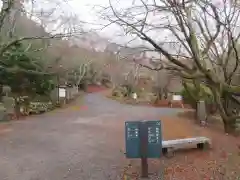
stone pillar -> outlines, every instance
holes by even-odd
[[[207,115],[205,102],[201,100],[201,102],[200,100],[197,104],[197,119],[200,124],[200,125],[204,126],[206,125]]]
[[[16,102],[15,104],[15,99],[12,97],[4,96],[2,97],[4,108],[7,110],[5,111],[7,116],[7,120],[11,120],[8,118],[15,116],[16,112],[15,108]],[[18,112],[17,113],[21,113],[19,112]]]
[[[70,99],[70,88],[68,86],[66,89],[66,101],[68,102]]]
[[[50,93],[50,97],[53,103],[56,104],[58,100],[58,88],[53,89]]]
[[[0,103],[0,121],[1,121],[5,120],[6,114],[7,116],[6,109],[2,103]]]

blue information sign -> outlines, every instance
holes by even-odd
[[[129,122],[125,122],[125,131],[126,151],[126,157],[129,158],[139,158],[143,157],[142,150],[141,152],[141,147],[143,144],[142,140],[140,135],[146,135],[147,140],[146,145],[147,151],[146,149],[147,155],[143,155],[148,157],[146,158],[160,158],[162,151],[162,144],[161,125],[161,121],[127,121]],[[145,132],[140,132],[142,131],[147,131]]]
[[[125,122],[125,133],[126,151],[126,157],[129,158],[139,158],[141,157],[140,148],[140,122],[137,122],[131,121],[129,122]]]
[[[162,151],[162,142],[161,125],[161,121],[147,121],[146,123],[147,125],[148,133],[148,139],[147,156],[149,158],[160,158]]]

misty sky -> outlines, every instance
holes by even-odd
[[[100,28],[100,25],[96,26],[96,24],[107,24],[110,22],[102,21],[99,15],[99,10],[98,6],[107,7],[109,6],[109,0],[38,0],[34,6],[40,13],[42,8],[46,12],[56,7],[56,10],[57,10],[55,15],[50,14],[53,18],[55,16],[57,20],[63,19],[69,16],[71,20],[72,14],[77,15],[77,17],[72,24],[78,24],[80,29],[82,24],[81,21],[84,21],[84,29],[93,29]],[[113,42],[121,44],[125,44],[130,41],[131,41],[131,44],[128,43],[128,45],[138,46],[140,45],[149,46],[150,48],[154,48],[146,42],[138,38],[133,41],[132,40],[134,36],[130,35],[124,35],[122,28],[117,25],[111,25],[111,26],[102,30],[97,33]],[[148,31],[148,35],[149,35],[157,41],[162,42],[171,41],[171,38],[168,33],[163,30],[158,31]],[[133,0],[111,0],[113,6],[119,10],[119,8],[125,8],[133,5]],[[159,16],[153,14],[148,16],[149,23],[153,22],[158,23],[159,21],[163,22]],[[55,21],[50,23],[46,23],[48,27],[45,29],[51,29],[59,31],[60,28],[54,26],[58,23]],[[170,46],[172,45],[164,42],[164,46],[168,49],[175,50],[175,48]],[[49,21],[49,15],[47,14],[46,21]],[[57,7],[56,4],[61,4],[61,7]],[[43,16],[38,14],[38,18]],[[139,13],[139,10],[136,10],[136,13]],[[139,4],[134,4],[134,6],[137,5]],[[32,9],[28,7],[27,9]],[[135,3],[138,3],[136,0]],[[51,32],[51,30],[48,31]]]
[[[99,20],[99,17],[98,19],[97,15],[95,11],[94,13],[93,6],[99,5],[106,6],[108,5],[108,0],[72,0],[68,2],[72,9],[78,14],[79,14],[80,18],[81,19],[87,21],[93,22],[94,21]]]
[[[110,22],[103,22],[100,18],[98,13],[97,12],[96,7],[95,9],[92,7],[102,5],[100,6],[108,7],[109,5],[109,0],[70,0],[69,3],[74,12],[78,14],[78,16],[81,20],[86,21],[90,23],[88,27],[96,28],[96,26],[92,26],[91,23],[96,24],[101,23],[105,24]],[[111,40],[109,41],[113,41],[118,43],[125,44],[131,41],[131,45],[135,46],[142,45],[148,45],[148,43],[147,43],[142,40],[138,38],[132,42],[133,36],[127,35],[129,36],[123,35],[122,29],[117,25],[111,25],[111,26],[101,31],[100,35],[105,36]],[[115,8],[122,8],[132,6],[133,4],[132,5],[133,0],[111,0],[111,2]],[[169,37],[167,33],[162,31],[160,37],[158,32],[156,35],[154,33],[154,38],[159,39],[157,40],[162,40]],[[148,18],[154,21],[155,19],[157,23],[159,20],[157,16],[155,17],[154,15],[150,17],[150,14]],[[135,5],[140,2],[140,6],[142,1],[135,1]]]
[[[91,24],[100,24],[104,23],[99,17],[97,11],[95,7],[99,5],[104,6],[108,6],[108,0],[72,0],[68,2],[74,12],[78,15],[79,19],[88,23],[88,24],[84,25],[89,28],[94,28],[94,29],[99,27],[100,29],[100,26],[94,25]],[[111,28],[104,29],[102,32],[106,35],[112,37],[117,29],[115,26],[115,28],[111,27]]]
[[[108,21],[104,21],[100,18],[99,13],[99,6],[105,7],[109,7],[109,0],[39,0],[34,3],[34,9],[36,9],[36,12],[41,12],[42,10],[46,12],[50,11],[56,7],[55,14],[51,14],[51,17],[55,17],[55,21],[49,23],[49,16],[47,12],[46,22],[47,26],[46,30],[50,32],[57,30],[57,33],[60,29],[57,24],[59,20],[68,17],[72,17],[72,15],[77,15],[77,19],[73,20],[72,24],[76,24],[80,25],[80,27],[84,24],[84,29],[100,29],[104,24],[108,24]],[[113,42],[124,44],[128,43],[129,46],[130,44],[127,42],[131,41],[131,45],[135,46],[141,45],[145,45],[147,43],[138,38],[133,41],[132,42],[133,36],[129,35],[125,35],[121,27],[117,25],[112,25],[100,31],[97,31],[101,36],[106,38]],[[128,7],[133,5],[131,0],[111,0],[111,2],[115,8],[123,8]],[[156,36],[154,34],[154,38],[164,38],[162,31],[160,37],[158,33]],[[31,3],[29,3],[26,8],[31,11]],[[34,17],[42,17],[42,14],[38,14]],[[60,6],[56,6],[56,4],[61,4]],[[154,20],[154,17],[149,18]],[[82,21],[87,22],[85,23],[81,23]],[[27,1],[30,2],[32,1]],[[98,24],[103,24],[101,25]]]
[[[89,24],[85,25],[89,28],[95,28],[100,27],[102,26],[91,25],[94,24],[104,24],[108,23],[108,22],[101,20],[96,9],[98,5],[106,7],[109,6],[109,0],[73,0],[69,1],[69,4],[76,14],[78,14],[79,19],[88,22]],[[106,37],[113,41],[120,43],[125,43],[132,39],[131,37],[123,36],[122,35],[123,32],[121,30],[117,25],[112,25],[107,28],[105,28],[99,32],[101,35]],[[121,6],[122,6],[132,1],[130,0],[121,0]],[[134,43],[140,44],[140,40]]]

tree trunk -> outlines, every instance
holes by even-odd
[[[196,106],[195,110],[194,115],[195,122],[199,122],[197,121],[198,119],[198,108]]]
[[[231,104],[229,104],[229,100],[227,95],[222,92],[218,89],[217,88],[213,88],[211,89],[215,98],[215,101],[219,111],[221,117],[223,122],[224,127],[224,131],[229,134],[236,135],[237,129],[236,124],[237,120],[230,117],[232,117],[236,116],[236,115],[233,110],[234,110],[234,107],[231,106]]]
[[[235,134],[236,132],[236,120],[223,119],[224,129],[225,133],[231,134]]]
[[[197,122],[198,118],[198,114],[197,101],[195,104],[191,106],[195,111],[194,112],[194,119],[197,124],[198,120]]]
[[[237,125],[236,127],[237,119],[234,119],[226,118],[229,117],[237,116],[237,114],[239,113],[235,112],[235,108],[233,103],[232,102],[228,97],[228,96],[225,95],[224,97],[223,106],[225,111],[227,117],[225,117],[224,119],[223,117],[224,128],[225,132],[231,134],[235,135],[237,131]]]
[[[159,88],[157,92],[157,101],[162,100],[163,93],[161,88]]]
[[[18,96],[15,100],[15,112],[17,120],[19,120],[21,112],[20,111],[20,100]]]

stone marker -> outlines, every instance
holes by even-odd
[[[136,93],[132,93],[132,95],[131,95],[134,100],[138,99],[137,98],[137,94]]]
[[[206,110],[205,102],[203,101],[199,101],[197,104],[197,119],[199,123],[200,121],[200,125],[205,126],[206,124],[207,115]]]
[[[0,121],[6,120],[4,119],[6,115],[6,109],[2,103],[0,103]]]

